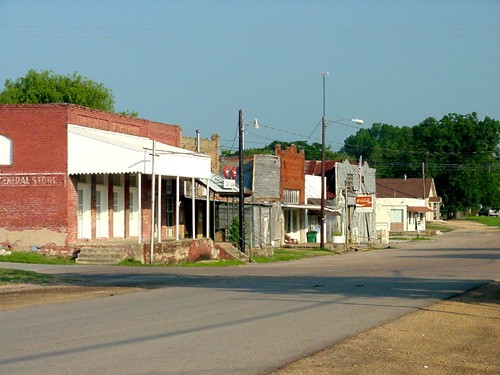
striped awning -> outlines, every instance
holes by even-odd
[[[153,174],[152,157],[153,140],[148,138],[101,130],[68,124],[68,174],[134,173]],[[211,178],[211,157],[155,141],[156,156],[154,166],[154,174],[159,175],[192,178]]]

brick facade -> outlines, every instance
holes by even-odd
[[[35,246],[63,252],[70,251],[68,244],[78,240],[78,205],[77,176],[68,176],[68,144],[67,125],[71,124],[151,138],[164,143],[179,147],[181,143],[181,130],[179,126],[159,123],[91,109],[69,104],[45,104],[43,105],[0,105],[0,135],[10,140],[12,147],[12,164],[0,165],[0,245],[11,247],[18,250],[26,250]],[[92,222],[95,223],[95,175],[91,180],[91,208]],[[113,228],[112,215],[113,200],[110,194],[108,205],[110,209],[110,228]],[[150,227],[150,220],[146,220],[145,231]],[[125,206],[128,210],[128,196],[125,195]],[[92,237],[95,238],[95,227],[91,227]],[[148,176],[143,176],[146,188]],[[148,203],[146,198],[142,203],[145,208]],[[130,231],[125,225],[125,236]],[[128,175],[125,179],[125,187],[128,183]]]
[[[204,138],[200,138],[200,153],[211,156],[211,169],[213,173],[219,173],[219,154],[220,138],[218,134],[213,134],[210,139]],[[182,136],[181,143],[181,148],[191,151],[196,152],[196,148],[197,138],[193,137]]]
[[[275,155],[281,158],[281,196],[283,199],[285,190],[299,190],[299,204],[305,204],[305,176],[304,172],[305,168],[305,155],[304,150],[298,151],[296,145],[292,144],[291,146],[284,150],[281,149],[281,145],[275,145]]]

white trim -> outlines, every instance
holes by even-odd
[[[295,209],[312,210],[318,210],[322,209],[320,205],[302,204],[282,204],[282,208],[291,208]],[[325,207],[325,211],[341,213],[342,209],[340,208],[334,208],[326,206]]]

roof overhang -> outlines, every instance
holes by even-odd
[[[440,203],[442,202],[442,198],[440,197],[429,197],[429,202],[436,203]]]
[[[153,141],[148,138],[101,130],[68,124],[68,174],[137,173],[152,174],[152,155]],[[211,178],[210,156],[196,153],[159,142],[155,142],[156,156],[154,166],[154,173],[158,175],[193,178]]]
[[[231,184],[226,184],[225,181],[229,181],[221,176],[222,175],[212,173],[211,177],[209,181],[209,187],[213,192],[222,196],[231,196],[239,194],[239,186],[235,180],[229,180]],[[199,180],[200,183],[207,186],[206,180]]]
[[[407,211],[410,212],[422,213],[433,212],[433,210],[427,207],[423,206],[407,206]]]
[[[284,208],[303,209],[307,209],[310,213],[314,215],[319,215],[321,210],[321,206],[319,205],[307,204],[282,204],[283,209]],[[341,216],[340,209],[336,209],[330,206],[326,206],[324,207],[325,213],[325,215],[340,216]]]

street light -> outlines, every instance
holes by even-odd
[[[322,128],[322,138],[321,161],[321,195],[320,218],[320,248],[324,248],[325,236],[325,230],[324,226],[325,216],[325,143],[326,123],[325,108],[326,104],[325,97],[325,79],[330,73],[326,72],[321,73],[323,80],[323,105]],[[364,121],[358,118],[350,119],[353,122],[360,125],[364,123]],[[329,123],[338,123],[342,121],[349,121],[348,119],[344,120],[338,120]]]
[[[245,237],[244,214],[244,182],[243,163],[244,141],[244,137],[245,125],[243,121],[243,115],[242,110],[239,110],[239,119],[238,123],[239,135],[239,246],[241,252],[245,253]],[[256,118],[253,123],[253,126],[256,130],[260,127]],[[249,254],[249,261],[251,261],[251,257]]]

